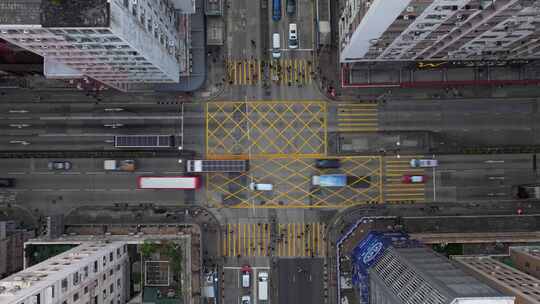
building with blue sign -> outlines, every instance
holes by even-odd
[[[504,295],[465,272],[454,263],[416,241],[409,239],[408,235],[403,233],[392,233],[370,232],[358,244],[352,252],[353,273],[352,282],[359,295],[360,303],[365,304],[419,304],[423,303],[436,304],[508,304],[515,303],[514,297]]]

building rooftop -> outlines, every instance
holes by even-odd
[[[498,291],[483,283],[474,277],[469,275],[445,258],[425,247],[409,248],[394,248],[390,247],[374,267],[375,272],[370,273],[371,277],[395,291],[396,301],[402,303],[414,303],[420,297],[430,303],[454,303],[458,299],[474,299],[475,303],[513,303],[510,297],[506,297]]]
[[[107,0],[41,0],[42,4],[41,5],[42,10],[41,21],[43,27],[109,27],[110,5]]]
[[[519,297],[524,302],[518,301],[516,303],[540,303],[540,280],[532,276],[511,267],[489,256],[452,256],[451,258],[458,262],[474,275],[507,292]]]
[[[66,272],[74,272],[93,262],[97,256],[103,255],[121,246],[126,243],[120,242],[100,242],[102,243],[93,242],[83,244],[49,259],[10,276],[0,280],[0,303],[15,303],[24,296],[34,294],[66,276]]]
[[[510,246],[510,250],[518,251],[519,252],[523,252],[535,257],[536,258],[540,259],[540,246],[515,246],[511,247]]]
[[[0,25],[18,25],[22,24],[27,25],[37,25],[41,23],[40,17],[41,13],[41,6],[42,0],[2,0],[0,3]]]

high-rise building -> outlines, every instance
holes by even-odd
[[[540,246],[517,246],[515,247],[510,247],[509,251],[510,253],[510,257],[515,267],[524,272],[535,277],[535,278],[540,279]]]
[[[540,303],[540,279],[534,277],[507,265],[504,263],[490,256],[452,256],[452,259],[456,262],[472,275],[483,281],[487,284],[505,293],[515,296],[517,304],[536,304]]]
[[[1,0],[0,5],[0,38],[44,57],[44,75],[50,78],[77,78],[88,76],[118,89],[127,90],[132,83],[178,83],[180,76],[189,75],[190,65],[189,15],[195,11],[194,0]]]
[[[505,0],[347,0],[339,20],[340,62],[345,63],[368,61],[394,61],[516,59],[540,58],[540,32],[537,25],[540,20],[540,6],[538,1]]]
[[[103,232],[104,226],[93,226],[80,225],[69,228],[69,234],[56,239],[42,238],[30,240],[24,244],[25,260],[25,269],[0,280],[0,304],[104,304],[149,303],[186,303],[200,288],[197,271],[192,271],[192,241],[200,245],[200,240],[191,237],[191,233],[197,231],[185,226],[173,225],[146,225],[141,228],[132,226],[115,226],[108,232]],[[129,234],[123,234],[127,231],[134,231]]]
[[[470,275],[466,273],[449,260],[417,242],[410,240],[407,235],[400,233],[388,233],[370,232],[355,248],[352,253],[353,275],[352,281],[359,294],[362,303],[369,304],[418,304],[422,303],[439,304],[447,303],[504,304],[514,303],[514,297],[505,295]]]
[[[98,303],[115,304],[126,303],[129,295],[129,261],[127,251],[127,243],[122,241],[116,242],[90,242],[84,243],[74,248],[10,276],[0,281],[0,303],[10,304],[27,303],[59,304],[68,303]]]
[[[0,221],[0,279],[23,268],[24,256],[24,242],[35,236],[33,231],[17,228],[17,224],[13,221]]]

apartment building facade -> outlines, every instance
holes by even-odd
[[[540,303],[540,279],[534,277],[507,265],[504,263],[490,256],[454,256],[451,258],[469,273],[491,286],[501,291],[516,297],[516,304],[535,304]]]
[[[516,268],[540,280],[540,246],[518,246],[509,248],[510,257]]]
[[[127,243],[123,241],[103,242],[84,242],[76,247],[10,276],[0,281],[0,303],[11,304],[105,304],[122,304],[129,300],[129,287],[130,273],[127,249]]]
[[[189,15],[195,11],[194,0],[73,0],[69,1],[47,0],[5,0],[0,2],[0,38],[44,57],[44,75],[49,78],[79,78],[87,76],[121,90],[127,91],[132,83],[177,83],[180,77],[189,75],[190,63]]]
[[[536,1],[510,0],[346,0],[339,22],[340,62],[347,63],[373,61],[418,61],[528,59],[540,58],[540,4]]]
[[[23,269],[24,255],[24,243],[31,238],[34,237],[34,233],[35,232],[23,229],[18,229],[15,221],[0,221],[0,279],[10,274]]]

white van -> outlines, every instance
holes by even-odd
[[[264,183],[255,183],[251,182],[249,186],[250,189],[256,191],[271,191],[273,190],[273,186],[272,184]]]
[[[250,272],[246,271],[244,271],[241,276],[242,282],[242,287],[245,288],[249,288],[250,286]]]
[[[280,47],[281,49],[280,41],[280,37],[279,33],[274,33],[272,39],[272,58],[277,59],[279,59],[281,56]]]
[[[259,272],[258,275],[258,299],[261,300],[268,300],[268,272]]]
[[[292,23],[290,24],[289,25],[289,37],[288,41],[289,45],[289,48],[294,49],[298,48],[298,38],[297,27],[296,23]]]

